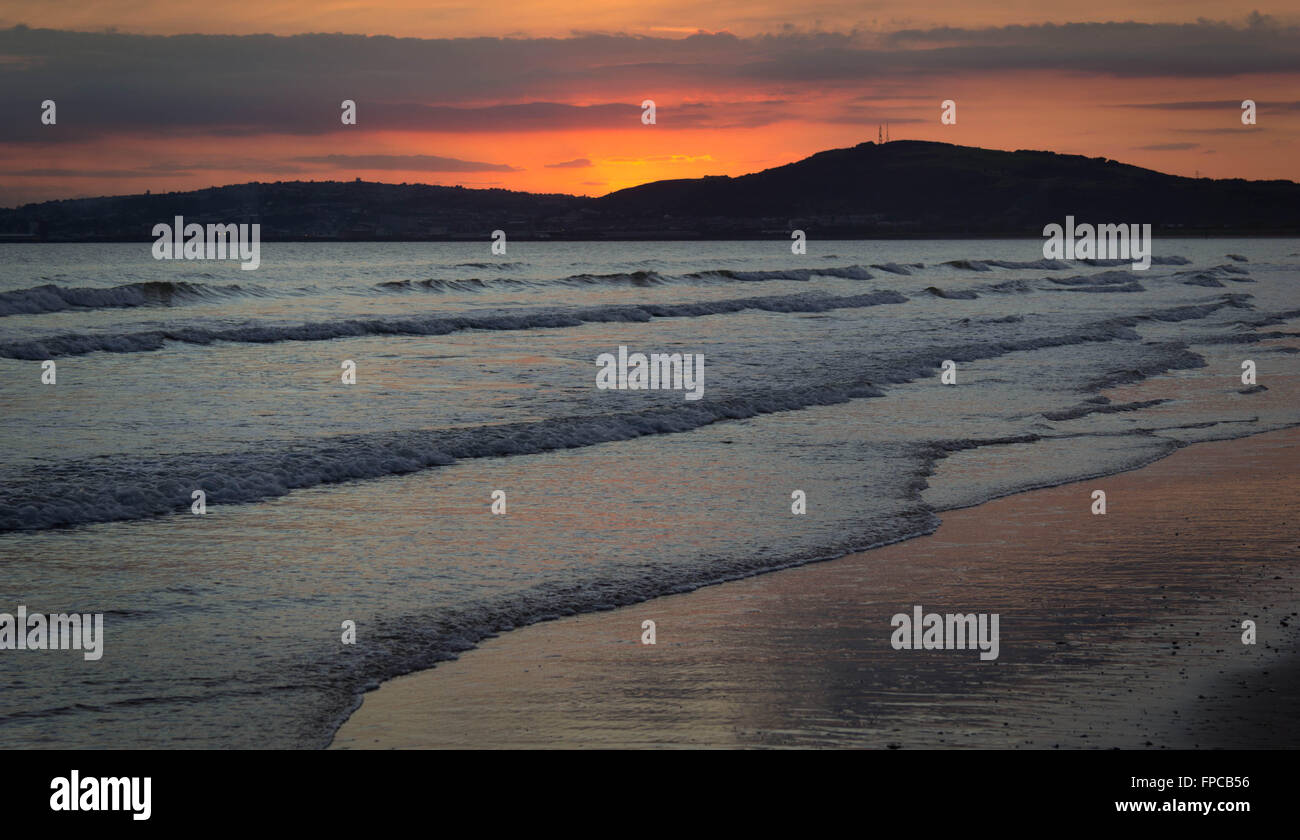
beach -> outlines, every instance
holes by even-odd
[[[609,611],[559,618],[506,633],[432,669],[393,679],[370,693],[334,737],[333,748],[861,747],[866,748],[1280,748],[1300,746],[1300,729],[1292,714],[1300,697],[1296,651],[1300,540],[1294,516],[1300,496],[1295,476],[1300,428],[1194,445],[1138,470],[1014,495],[944,514],[936,533],[870,551],[703,588]],[[998,613],[1002,623],[999,657],[983,662],[975,650],[894,650],[890,619],[917,606],[943,613]],[[1106,491],[1107,513],[1093,515],[1091,493]],[[641,644],[643,621],[655,621],[656,645]],[[1242,644],[1245,620],[1256,622],[1257,643]]]
[[[806,254],[775,257],[749,242],[517,243],[497,261],[478,243],[264,243],[257,273],[230,261],[196,266],[158,259],[132,243],[11,245],[0,273],[0,367],[6,459],[0,466],[0,614],[103,615],[102,656],[91,669],[80,655],[0,655],[0,747],[322,749],[374,688],[429,669],[435,684],[506,645],[507,677],[485,679],[479,697],[420,706],[441,713],[465,701],[476,719],[450,728],[468,744],[765,744],[1053,744],[1076,731],[1053,698],[1070,681],[1116,686],[1115,668],[1137,669],[1113,704],[1120,717],[1150,708],[1127,695],[1150,669],[1193,662],[1195,635],[1238,638],[1242,619],[1260,611],[1258,650],[1217,645],[1247,658],[1278,644],[1262,609],[1287,590],[1267,576],[1258,592],[1244,586],[1277,550],[1256,541],[1289,518],[1295,495],[1250,484],[1278,464],[1242,465],[1260,443],[1210,444],[1300,426],[1299,241],[1213,238],[1168,242],[1142,272],[1104,260],[1044,260],[1039,240],[812,241]],[[893,616],[942,616],[999,626],[999,650],[890,645]],[[1198,487],[1218,445],[1243,507],[1183,495],[1179,480]],[[1125,492],[1135,470],[1172,455],[1190,466],[1166,488]],[[1017,496],[1061,518],[978,504],[1093,477],[1064,496]],[[552,645],[549,633],[591,628],[591,638]],[[1107,515],[1091,515],[1093,490],[1109,492]],[[1125,744],[1168,740],[1139,726]],[[641,645],[644,620],[656,620],[656,645]],[[1194,612],[1208,623],[1164,627]],[[1014,696],[1023,714],[1001,717]],[[412,724],[419,741],[438,727]]]

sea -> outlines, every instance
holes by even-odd
[[[0,650],[0,748],[323,748],[367,691],[390,677],[433,666],[513,628],[835,557],[933,532],[945,512],[1021,491],[1134,469],[1199,441],[1232,439],[1300,423],[1300,239],[1156,238],[1151,268],[1135,271],[1128,260],[1045,260],[1042,240],[811,241],[801,255],[786,241],[569,242],[449,243],[262,243],[260,268],[244,272],[237,261],[155,261],[149,243],[0,245],[0,612],[103,614],[103,658],[66,650]],[[601,354],[702,355],[702,399],[682,391],[597,388]]]

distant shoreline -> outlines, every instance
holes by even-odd
[[[262,224],[261,241],[481,241],[501,229],[513,241],[656,241],[788,239],[792,230],[804,230],[812,239],[999,239],[1041,236],[1044,224],[1072,215],[1084,221],[1150,224],[1158,236],[1300,236],[1300,185],[1292,181],[1190,178],[1149,170],[1105,158],[1024,150],[1014,152],[925,141],[900,141],[821,151],[801,160],[749,174],[652,181],[596,197],[453,186],[365,181],[259,181],[193,190],[43,201],[0,210],[0,233],[48,241],[137,241],[158,222],[180,215],[192,223]]]

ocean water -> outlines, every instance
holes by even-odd
[[[87,663],[78,651],[0,651],[0,747],[321,747],[369,686],[455,655],[489,635],[543,619],[602,609],[908,538],[934,530],[943,511],[1026,489],[1129,469],[1201,440],[1232,438],[1300,423],[1300,240],[1157,239],[1153,267],[1041,259],[1041,240],[812,242],[800,257],[785,242],[509,243],[507,256],[491,256],[488,243],[263,244],[260,269],[242,272],[237,263],[153,261],[149,244],[0,245],[0,611],[104,613],[104,658]],[[704,354],[703,399],[691,401],[680,391],[598,390],[596,356],[628,351]],[[1242,360],[1255,361],[1259,388],[1242,385]],[[192,490],[206,492],[207,515],[190,513]],[[40,384],[45,359],[57,362],[57,385]],[[791,514],[792,491],[807,493],[807,515]],[[956,362],[957,385],[940,384],[943,361]],[[506,492],[507,514],[491,514],[492,491]],[[345,620],[357,622],[357,644],[340,643]],[[356,385],[341,384],[343,361],[356,362]]]

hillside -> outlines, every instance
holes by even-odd
[[[1018,232],[1038,236],[1044,224],[1072,214],[1081,221],[1151,223],[1157,230],[1232,230],[1262,232],[1300,232],[1300,185],[1293,182],[1195,179],[1169,175],[1109,160],[1036,151],[1007,152],[921,141],[897,141],[822,152],[795,163],[744,176],[664,181],[622,190],[599,199],[596,204],[610,218],[636,220],[662,214],[704,221],[714,218],[799,218],[811,228],[859,228],[878,232],[966,234]]]
[[[1300,185],[1293,182],[1195,179],[1169,175],[1109,160],[1039,151],[1008,152],[921,141],[896,141],[821,152],[798,162],[739,177],[722,176],[653,182],[597,198],[451,187],[363,182],[297,182],[253,183],[179,193],[51,201],[0,211],[0,237],[51,241],[148,241],[153,224],[181,215],[189,222],[258,222],[264,240],[479,240],[502,228],[513,239],[736,238],[783,235],[795,227],[821,237],[1041,235],[1042,226],[1073,214],[1079,221],[1149,223],[1162,234],[1300,234]]]

